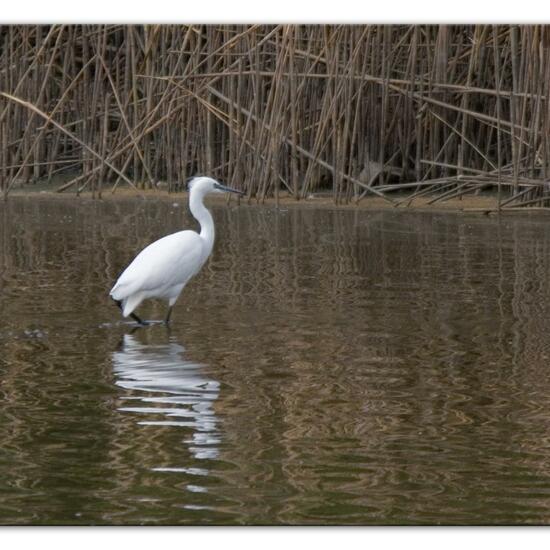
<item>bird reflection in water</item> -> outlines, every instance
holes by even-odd
[[[219,382],[206,377],[203,372],[205,365],[184,359],[185,348],[171,338],[168,343],[158,344],[144,344],[139,341],[136,334],[125,334],[119,350],[112,353],[113,368],[117,379],[116,384],[132,393],[124,398],[124,401],[139,401],[139,405],[119,407],[120,411],[142,414],[145,418],[138,423],[143,425],[184,427],[192,429],[192,437],[185,440],[194,459],[215,459],[218,455],[219,434],[213,405],[219,394]],[[173,468],[158,468],[158,470],[170,470]]]

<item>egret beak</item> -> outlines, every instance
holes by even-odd
[[[234,189],[223,185],[219,183],[215,183],[214,186],[217,190],[224,192],[228,192],[233,193],[240,195],[244,195],[244,192],[239,190]]]

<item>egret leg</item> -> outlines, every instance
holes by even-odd
[[[138,315],[132,312],[130,315],[137,323],[145,327],[148,323],[147,322],[142,320]],[[122,304],[120,300],[114,300],[116,304],[120,309],[122,312]]]
[[[133,313],[130,314],[130,315],[139,325],[146,326],[150,323],[146,321],[143,321],[140,317]]]
[[[173,306],[169,306],[167,314],[165,319],[164,322],[165,325],[169,325],[170,321],[171,314],[172,312]]]

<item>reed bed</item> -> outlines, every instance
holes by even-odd
[[[549,205],[549,102],[550,84],[549,27],[538,25],[348,25],[328,26],[306,25],[41,25],[0,27],[0,187],[5,198],[16,186],[46,180],[59,191],[91,191],[95,196],[123,185],[138,189],[166,188],[176,192],[189,175],[208,174],[246,191],[248,197],[259,200],[288,194],[298,200],[320,192],[329,193],[337,204],[358,201],[373,194],[404,207],[420,196],[429,196],[432,203],[483,191],[495,191],[500,208]]]

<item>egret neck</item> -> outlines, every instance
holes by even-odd
[[[199,223],[201,228],[200,235],[206,246],[205,253],[205,257],[209,256],[213,247],[215,235],[214,224],[213,219],[208,209],[204,205],[203,201],[205,194],[198,189],[192,189],[190,194],[189,205],[192,215],[196,218]]]

